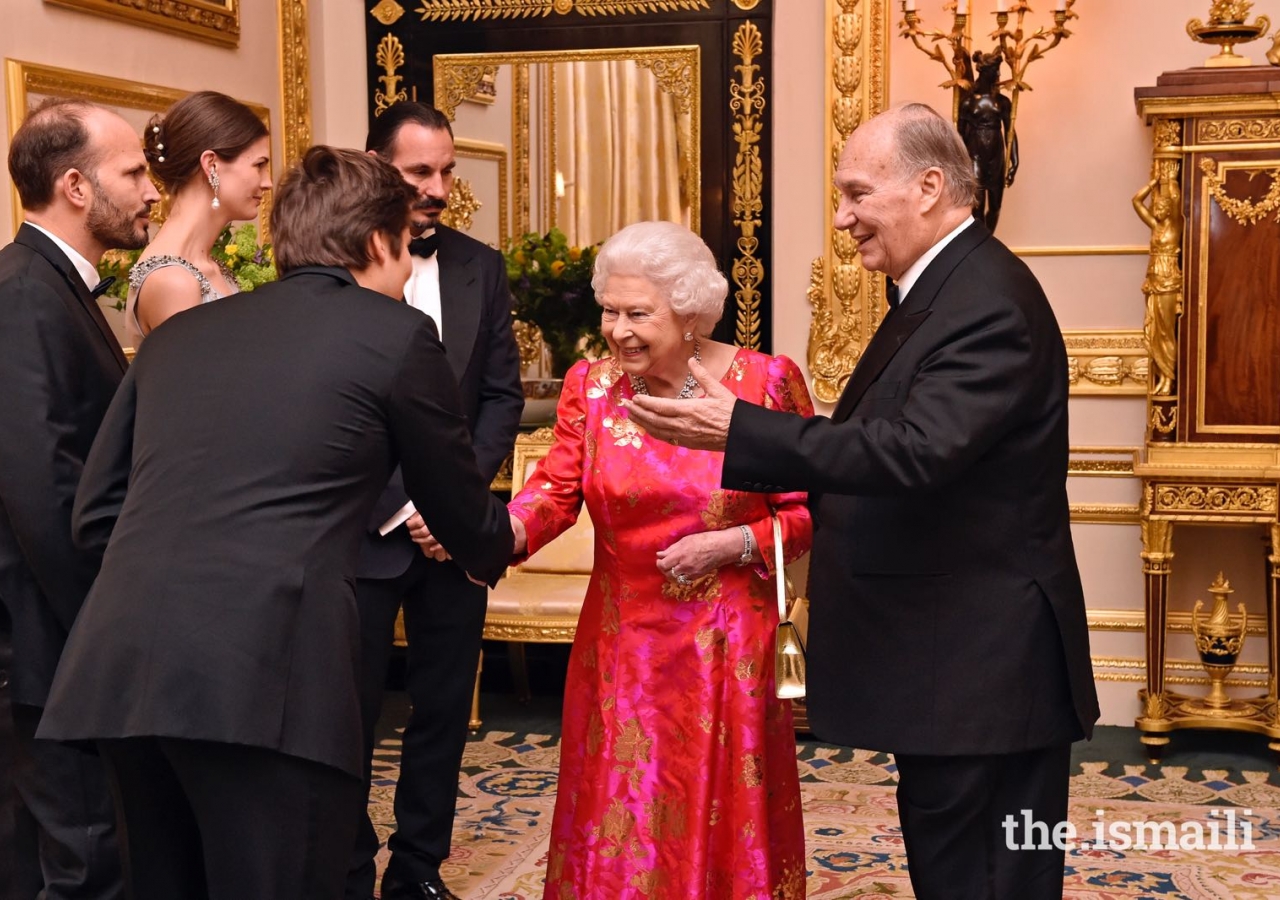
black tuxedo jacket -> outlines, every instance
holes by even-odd
[[[759,491],[808,490],[816,524],[809,585],[811,603],[808,714],[817,735],[861,748],[930,755],[1009,753],[1048,746],[1089,734],[1098,716],[1082,590],[1071,540],[1066,490],[1068,373],[1064,342],[1047,300],[1030,270],[977,222],[944,247],[870,341],[831,418],[805,419],[738,403],[733,414],[723,473],[724,487]]]
[[[97,570],[72,542],[71,509],[86,456],[127,364],[103,314],[69,259],[44,233],[24,223],[12,244],[0,250],[0,433],[0,628],[10,628],[14,647],[10,689],[15,702],[43,706],[66,638]]]
[[[476,466],[453,378],[431,320],[404,304],[358,286],[342,268],[299,269],[280,282],[178,314],[148,337],[121,385],[87,461],[72,520],[77,541],[103,564],[62,656],[39,736],[72,739],[161,736],[253,745],[326,764],[359,776],[362,770],[361,723],[357,694],[360,646],[353,574],[364,524],[393,467],[401,458],[408,493],[462,568],[494,584],[512,553],[509,516]]]
[[[437,227],[442,329],[447,360],[455,376],[481,474],[491,483],[513,446],[524,404],[518,347],[512,330],[511,301],[504,259],[498,251],[462,233],[442,225]],[[357,572],[360,577],[386,579],[401,575],[421,552],[402,526],[384,537],[378,535],[378,528],[409,500],[398,468],[374,508],[361,549]]]

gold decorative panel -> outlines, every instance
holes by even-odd
[[[832,227],[838,195],[832,186],[824,213],[827,239],[823,256],[813,262],[807,295],[813,308],[808,345],[807,360],[816,398],[826,402],[835,402],[885,311],[883,278],[866,272],[859,263],[856,247],[850,236]],[[845,140],[859,125],[887,107],[888,24],[891,16],[889,0],[827,0],[829,63],[831,79],[827,86],[825,145],[827,155],[827,180],[830,185]]]
[[[1074,330],[1062,332],[1067,350],[1070,393],[1074,395],[1145,396],[1147,391],[1149,359],[1143,331]]]
[[[239,0],[151,0],[145,3],[138,0],[44,0],[47,4],[71,8],[110,18],[122,19],[137,25],[145,26],[232,47],[239,46],[240,30]]]
[[[422,0],[422,4],[415,9],[423,21],[478,20],[482,19],[544,17],[553,13],[564,15],[575,12],[588,16],[630,15],[675,10],[709,9],[708,0]]]

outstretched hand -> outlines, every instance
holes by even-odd
[[[726,444],[736,396],[711,376],[699,361],[690,359],[689,370],[705,393],[705,397],[684,400],[661,398],[645,395],[638,395],[623,402],[631,418],[652,436],[678,446],[707,450],[723,450]]]

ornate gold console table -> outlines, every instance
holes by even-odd
[[[1134,468],[1142,483],[1141,523],[1145,593],[1147,684],[1138,694],[1144,710],[1136,722],[1151,760],[1157,760],[1172,731],[1187,728],[1210,728],[1259,732],[1270,738],[1270,749],[1280,754],[1280,706],[1277,702],[1277,675],[1280,671],[1280,643],[1276,626],[1280,612],[1280,447],[1256,447],[1166,444],[1149,446],[1145,461]],[[1265,628],[1268,651],[1267,693],[1217,708],[1203,698],[1168,690],[1165,681],[1168,586],[1173,564],[1172,535],[1176,523],[1219,525],[1261,524],[1269,529]]]
[[[1232,69],[1195,69],[1164,73],[1155,86],[1135,90],[1138,113],[1153,127],[1154,143],[1150,181],[1133,198],[1134,209],[1151,230],[1151,250],[1142,290],[1146,298],[1145,334],[1151,361],[1148,389],[1147,446],[1135,472],[1142,480],[1141,519],[1145,589],[1147,684],[1139,694],[1143,709],[1136,723],[1153,760],[1169,742],[1169,732],[1184,728],[1211,728],[1259,732],[1271,738],[1270,748],[1280,753],[1278,605],[1280,601],[1280,192],[1280,70],[1270,66]],[[1267,691],[1259,697],[1226,701],[1219,688],[1210,698],[1166,690],[1165,655],[1173,529],[1176,523],[1265,526],[1269,537],[1265,620],[1268,657]],[[1219,685],[1230,667],[1216,664],[1224,646],[1212,646],[1203,628],[1197,635],[1197,649]],[[1216,604],[1218,632],[1225,635],[1226,606]]]

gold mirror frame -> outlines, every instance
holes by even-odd
[[[46,4],[69,8],[109,18],[122,19],[136,25],[154,28],[228,47],[238,47],[240,38],[240,19],[239,0],[183,0],[179,2],[148,3],[143,9],[136,0],[45,0]]]
[[[689,200],[692,230],[700,232],[701,196],[701,134],[700,49],[697,45],[584,50],[538,51],[474,54],[436,54],[433,58],[435,106],[453,121],[459,103],[471,98],[486,75],[499,66],[510,65],[513,71],[514,95],[512,99],[512,157],[516,190],[514,218],[516,234],[522,234],[534,230],[530,212],[531,156],[529,142],[531,107],[528,66],[543,63],[586,62],[628,60],[653,71],[660,89],[672,96],[677,111],[690,113],[688,171],[698,174],[690,180]],[[555,105],[551,104],[545,144],[554,149],[558,129]],[[547,197],[554,195],[554,168],[548,165]],[[554,210],[545,224],[549,228],[556,224]]]

